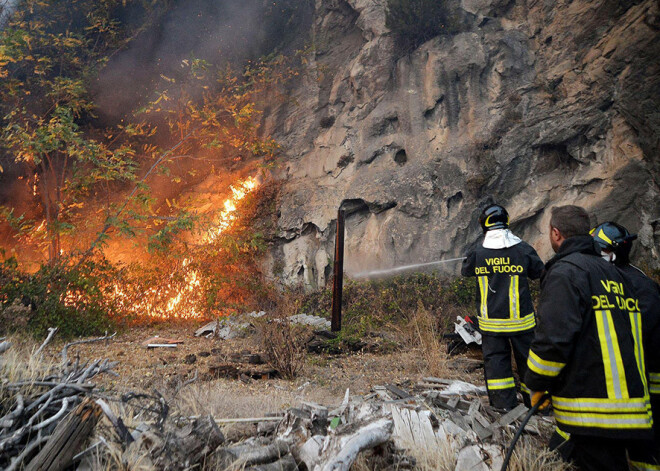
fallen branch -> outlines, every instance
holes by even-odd
[[[56,332],[57,332],[58,328],[52,328],[52,327],[48,329],[48,335],[47,337],[38,349],[33,355],[35,357],[39,356],[43,350],[50,342]]]
[[[108,336],[106,331],[106,336],[92,339],[81,340],[73,342],[66,344],[62,350],[61,354],[62,358],[62,365],[66,365],[68,359],[67,354],[68,348],[76,345],[93,343],[111,339],[116,336],[117,332],[113,333],[112,335]]]
[[[48,440],[48,437],[44,437],[39,435],[37,439],[32,442],[27,446],[22,451],[16,458],[12,459],[11,465],[5,471],[14,471],[18,469],[25,459],[28,456],[38,447]]]
[[[242,469],[247,466],[265,464],[278,460],[289,453],[289,445],[284,441],[280,440],[276,440],[269,445],[263,446],[257,446],[251,443],[231,446],[221,450],[220,452],[216,452],[221,461],[221,465],[224,469],[230,466],[236,469]]]
[[[67,410],[69,402],[67,397],[63,401],[61,409],[53,416],[46,420],[41,422],[33,427],[36,431],[44,428],[63,417]]]
[[[120,439],[123,443],[127,445],[134,441],[132,436],[121,419],[115,416],[109,406],[105,401],[101,399],[97,399],[96,402],[101,408],[103,412],[115,429]]]
[[[0,341],[0,354],[4,353],[6,351],[10,348],[12,344],[10,342],[6,341],[2,341],[1,343]]]
[[[15,409],[0,420],[0,428],[9,428],[13,426],[16,418],[20,417],[22,415],[24,408],[24,400],[23,395],[19,393],[16,397],[17,404]]]
[[[188,380],[183,383],[180,389],[182,389],[187,386],[197,381],[198,377],[199,370],[197,369],[196,368],[194,377]]]
[[[271,422],[278,422],[282,420],[285,416],[276,416],[274,417],[245,418],[223,419],[215,419],[215,423],[219,424],[246,423]]]
[[[393,421],[388,418],[381,418],[355,430],[352,434],[345,436],[338,436],[325,451],[322,458],[322,465],[321,469],[324,471],[349,471],[358,454],[364,450],[371,449],[388,441],[392,435]]]

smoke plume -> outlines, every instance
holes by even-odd
[[[102,116],[111,120],[119,119],[150,98],[164,76],[179,79],[183,73],[181,61],[192,57],[205,60],[216,65],[231,64],[239,69],[245,62],[277,50],[284,50],[303,45],[293,43],[304,35],[299,33],[308,27],[313,10],[310,0],[179,0],[149,28],[135,39],[129,48],[115,55],[102,73],[97,85],[96,101]]]

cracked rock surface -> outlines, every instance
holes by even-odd
[[[263,119],[267,130],[283,144],[287,157],[279,222],[280,244],[271,253],[265,267],[272,272],[276,266],[287,283],[303,283],[311,288],[324,285],[331,273],[336,213],[340,206],[346,207],[346,269],[348,273],[459,256],[480,234],[476,221],[481,205],[493,200],[508,207],[515,232],[535,246],[543,258],[551,256],[546,230],[553,205],[576,204],[586,207],[594,217],[594,224],[614,219],[640,235],[633,256],[659,267],[660,225],[660,8],[657,1],[584,0],[548,2],[532,0],[462,0],[453,7],[462,24],[460,33],[434,38],[410,53],[401,53],[385,25],[385,0],[317,0],[312,31],[315,48],[299,81],[293,87],[293,99],[272,108]]]

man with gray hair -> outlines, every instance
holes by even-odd
[[[589,216],[583,208],[576,206],[561,206],[552,209],[549,238],[556,255],[546,264],[546,272],[542,279],[537,328],[529,353],[525,382],[532,391],[532,404],[540,403],[545,391],[550,393],[558,428],[550,444],[552,448],[557,448],[564,459],[573,462],[580,470],[629,470],[625,448],[637,441],[652,438],[652,423],[647,385],[639,366],[643,363],[640,331],[633,328],[633,322],[640,322],[638,302],[615,267],[602,258],[600,249],[589,234],[590,226]]]

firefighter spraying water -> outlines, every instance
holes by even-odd
[[[543,263],[534,249],[512,233],[509,229],[509,214],[503,206],[492,205],[484,209],[479,219],[484,235],[468,252],[462,267],[462,275],[477,277],[477,318],[482,337],[482,349],[484,361],[484,370],[491,406],[507,411],[517,406],[517,395],[511,360],[512,348],[516,363],[524,402],[529,406],[529,391],[521,380],[526,369],[527,355],[533,336],[533,329],[536,323],[534,310],[528,284],[528,278],[538,279],[543,271]]]

